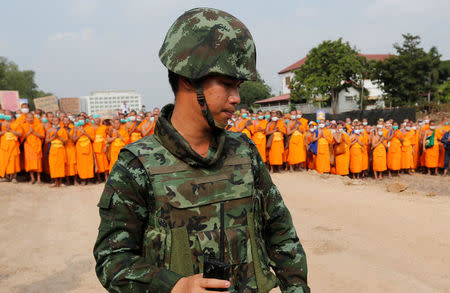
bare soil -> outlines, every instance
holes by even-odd
[[[293,173],[274,174],[273,178],[291,212],[297,231],[307,254],[309,273],[309,283],[313,292],[450,292],[450,228],[450,182],[449,177],[419,175],[404,175],[380,181],[372,179],[354,180],[344,177],[317,174],[313,172],[297,172]],[[47,185],[0,183],[0,292],[24,293],[57,292],[104,292],[95,275],[92,251],[96,236],[99,219],[96,205],[103,188],[103,184],[78,187],[51,188]],[[402,192],[388,192],[387,187],[393,183],[399,183],[408,187]]]

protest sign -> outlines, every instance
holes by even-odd
[[[38,109],[40,109],[46,112],[54,112],[59,110],[58,102],[56,96],[46,96],[48,97],[43,97],[34,99],[35,108]]]
[[[13,111],[15,111],[20,108],[19,107],[19,92],[17,91],[0,91],[0,101],[2,109]]]
[[[79,98],[60,98],[59,100],[60,110],[67,113],[73,113],[71,114],[79,113],[80,111],[80,103]]]

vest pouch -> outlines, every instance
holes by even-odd
[[[171,237],[170,230],[158,224],[161,220],[156,217],[151,217],[149,227],[145,230],[143,238],[144,239],[143,244],[144,257],[149,259],[150,263],[151,263],[159,267],[163,267],[169,270],[169,260],[170,256],[169,251],[169,247],[171,247]]]

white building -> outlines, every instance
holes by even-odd
[[[111,90],[109,91],[96,91],[92,92],[90,96],[80,97],[80,107],[82,112],[85,112],[89,115],[94,114],[97,112],[107,110],[117,110],[118,112],[125,100],[130,109],[138,111],[142,108],[142,98],[140,94],[133,90]]]
[[[356,102],[359,100],[360,90],[351,87],[346,90],[348,91],[342,90],[338,96],[338,113],[356,110],[360,109],[360,105]],[[370,80],[364,80],[363,85],[368,91],[368,97],[366,97],[369,103],[369,104],[365,109],[384,108],[384,103],[383,98],[384,94],[380,87]],[[304,58],[289,66],[283,69],[278,73],[281,79],[282,86],[281,89],[281,97],[286,97],[286,95],[290,94],[290,90],[289,85],[294,76],[294,71],[302,66],[308,57],[304,57]],[[305,113],[314,113],[319,109],[312,103],[306,103],[302,104],[297,104],[296,108],[301,110]],[[376,60],[381,61],[391,56],[388,54],[360,54],[368,59],[366,60]],[[331,107],[321,108],[329,113],[333,113]],[[287,105],[279,109],[284,110],[290,107]],[[264,102],[259,104],[264,108]]]

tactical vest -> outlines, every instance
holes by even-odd
[[[225,261],[232,266],[232,283],[231,292],[268,292],[277,285],[275,276],[269,269],[269,260],[261,231],[261,200],[255,191],[250,157],[237,154],[206,168],[193,168],[170,153],[153,136],[146,140],[146,149],[130,146],[126,148],[140,159],[150,180],[154,195],[150,200],[149,224],[143,236],[143,254],[152,263],[185,276],[202,273],[204,256],[216,256],[219,251],[220,203],[224,202],[225,218]]]

